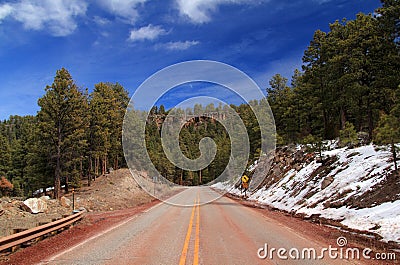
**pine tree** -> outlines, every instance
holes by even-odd
[[[301,82],[297,88],[297,98],[301,100],[300,109],[302,116],[302,127],[301,131],[304,136],[311,134],[323,138],[327,138],[328,132],[327,126],[328,122],[328,114],[329,112],[325,103],[325,97],[329,97],[327,88],[326,61],[325,47],[326,43],[326,33],[317,29],[308,47],[304,53],[302,71],[303,69],[303,74]]]
[[[400,0],[381,0],[382,6],[376,10],[376,13],[381,15],[377,17],[382,25],[382,28],[386,30],[390,34],[386,36],[395,43],[400,48]]]
[[[94,168],[94,175],[99,175],[99,168],[101,165],[101,174],[105,174],[110,160],[112,161],[111,166],[116,169],[121,165],[125,164],[122,151],[122,126],[125,114],[129,101],[128,93],[120,84],[103,83],[95,84],[95,88],[93,92],[90,96],[90,134],[89,138],[90,152],[90,168],[94,164],[91,174]]]
[[[0,134],[0,175],[6,175],[11,168],[11,161],[12,163],[11,156],[11,151],[9,143],[7,140],[7,138]]]
[[[43,189],[45,192],[47,187],[54,185],[54,169],[52,163],[50,163],[51,159],[51,151],[52,147],[47,145],[43,145],[42,133],[39,127],[39,123],[35,122],[30,126],[31,131],[27,138],[26,145],[27,153],[25,157],[26,163],[24,178],[24,191],[26,195],[32,195],[33,192],[39,189]]]
[[[122,166],[126,166],[123,157],[124,157],[122,147],[122,129],[124,117],[129,103],[129,98],[128,93],[120,84],[116,83],[117,84],[109,84],[111,87],[115,96],[116,101],[116,105],[114,111],[115,111],[115,115],[112,121],[111,136],[111,142],[110,159],[113,161],[112,166],[115,170]]]
[[[268,94],[267,98],[271,108],[273,114],[275,119],[280,122],[275,124],[278,137],[280,143],[285,144],[295,141],[297,128],[296,121],[297,123],[296,109],[297,105],[295,103],[296,100],[294,90],[287,85],[288,79],[283,77],[279,74],[275,74],[272,78],[269,83],[271,87],[266,89]]]
[[[12,147],[12,171],[10,171],[8,175],[12,181],[14,185],[14,194],[27,195],[34,190],[32,190],[32,186],[36,184],[36,179],[29,179],[27,172],[28,170],[28,156],[30,151],[29,147],[33,144],[30,142],[33,134],[34,134],[37,119],[33,116],[25,116],[23,117],[17,117],[15,118],[18,124],[17,128],[16,137],[13,141]]]
[[[396,143],[400,142],[400,124],[399,119],[391,114],[382,113],[379,121],[378,126],[375,130],[375,136],[374,143],[381,145],[390,145],[390,150],[392,153],[395,169],[396,170],[398,169],[397,162],[397,155],[398,149]]]
[[[159,108],[159,114],[161,115],[165,115],[166,113],[165,106],[164,105],[160,105]]]
[[[58,199],[61,197],[61,183],[63,176],[67,188],[68,186],[68,175],[67,170],[70,165],[71,161],[75,158],[74,149],[76,142],[82,141],[84,134],[85,122],[79,116],[83,113],[82,109],[85,105],[86,99],[84,95],[77,87],[68,71],[63,68],[56,72],[53,84],[45,89],[46,93],[43,97],[39,99],[38,104],[41,108],[38,113],[39,127],[41,135],[40,140],[41,146],[48,149],[49,154],[48,161],[54,171],[54,197]]]
[[[349,122],[346,122],[344,129],[339,132],[340,145],[343,146],[348,146],[353,147],[358,144],[358,142],[357,133],[353,124]]]

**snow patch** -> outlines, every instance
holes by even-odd
[[[250,195],[248,199],[285,211],[299,213],[309,216],[317,214],[325,218],[340,220],[342,224],[350,228],[374,232],[382,236],[384,241],[395,241],[400,242],[400,201],[388,202],[368,208],[350,208],[341,204],[355,196],[359,196],[372,189],[372,187],[386,178],[387,173],[395,169],[391,160],[391,152],[380,150],[375,150],[373,144],[352,149],[343,148],[333,149],[323,152],[323,157],[337,157],[336,161],[332,164],[330,173],[326,176],[312,175],[322,164],[314,160],[303,166],[300,170],[291,169],[277,182],[268,187],[263,187]],[[215,183],[212,187],[237,195],[241,195],[240,190],[236,189],[232,183]],[[334,181],[322,190],[321,184],[326,177],[331,177]],[[250,169],[254,170],[258,163],[254,163]],[[336,143],[332,142],[330,146],[334,147]]]

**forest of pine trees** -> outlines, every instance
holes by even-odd
[[[128,93],[120,84],[102,83],[96,84],[91,94],[78,88],[68,71],[64,68],[57,71],[53,84],[45,88],[46,94],[37,101],[40,108],[36,116],[12,116],[0,124],[0,140],[1,144],[0,157],[0,176],[6,176],[13,186],[13,192],[15,196],[28,196],[38,189],[54,186],[54,197],[59,198],[61,194],[61,186],[65,186],[66,193],[70,187],[79,187],[84,179],[90,185],[91,181],[100,175],[105,174],[109,167],[119,168],[124,165],[124,161],[121,143],[121,131],[124,114],[129,101]]]
[[[167,179],[172,182],[183,185],[198,185],[205,184],[220,176],[227,166],[231,155],[231,136],[219,120],[224,120],[228,116],[224,106],[215,107],[212,103],[205,106],[196,103],[193,108],[181,109],[173,109],[175,117],[191,115],[195,117],[183,119],[186,121],[180,131],[179,136],[179,144],[183,154],[190,159],[195,159],[200,156],[199,141],[206,137],[213,139],[217,147],[217,152],[213,161],[205,168],[196,172],[181,169],[170,162],[164,153],[161,141],[161,129],[167,116],[172,110],[165,112],[163,105],[159,108],[155,107],[151,110],[146,126],[146,146],[150,157],[157,170]],[[238,113],[240,117],[244,122],[248,134],[250,145],[250,154],[248,159],[250,164],[260,156],[261,138],[259,126],[249,104],[242,104],[238,106],[230,105],[233,110]],[[237,139],[237,141],[242,141],[242,139]]]
[[[355,20],[343,20],[332,23],[328,32],[317,30],[304,53],[302,69],[294,72],[290,86],[287,78],[277,74],[272,78],[267,89],[269,102],[275,117],[279,143],[284,144],[294,142],[301,142],[305,139],[315,141],[326,139],[334,139],[340,135],[340,131],[346,129],[346,125],[353,126],[355,131],[368,133],[368,141],[374,140],[375,130],[381,124],[380,119],[386,115],[394,116],[398,123],[400,91],[400,1],[390,1],[382,0],[383,7],[377,9],[373,15],[358,14]],[[391,124],[392,129],[399,128],[398,124]]]
[[[268,101],[274,114],[278,144],[301,143],[311,143],[317,146],[324,139],[334,139],[339,137],[343,145],[356,145],[358,141],[357,133],[365,136],[364,140],[378,144],[388,145],[396,158],[396,144],[400,141],[400,0],[381,0],[383,6],[370,15],[359,13],[354,20],[343,20],[332,23],[328,32],[317,30],[304,53],[302,69],[294,72],[290,85],[287,78],[277,74],[271,79],[266,90]],[[92,93],[78,88],[68,71],[64,68],[57,71],[52,85],[46,87],[44,96],[38,100],[39,110],[36,116],[12,116],[0,123],[0,174],[1,180],[0,195],[31,196],[36,189],[55,186],[54,195],[58,199],[61,195],[61,186],[65,185],[65,190],[91,182],[111,168],[117,169],[126,166],[122,148],[122,123],[129,100],[128,92],[118,83],[97,83]],[[207,136],[213,138],[219,148],[216,158],[207,168],[197,172],[184,171],[171,164],[163,153],[160,141],[160,129],[168,111],[162,106],[152,108],[146,127],[146,145],[150,156],[157,169],[168,179],[178,184],[195,185],[209,182],[225,168],[230,154],[229,136],[222,125],[212,118],[205,117],[189,120],[180,133],[181,150],[190,158],[196,158],[199,154],[198,143],[200,139]],[[251,146],[249,163],[260,155],[260,128],[248,104],[232,106],[239,114],[247,128]],[[198,104],[191,112],[220,111],[212,105],[204,107]]]

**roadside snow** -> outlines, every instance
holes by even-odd
[[[387,151],[375,151],[373,144],[352,149],[341,148],[323,152],[324,156],[335,156],[339,159],[332,165],[333,168],[328,175],[322,178],[317,175],[313,178],[311,174],[322,165],[315,161],[305,165],[299,170],[292,169],[285,174],[281,180],[268,187],[264,187],[251,194],[248,199],[286,211],[305,214],[307,216],[318,214],[322,217],[338,220],[344,225],[350,228],[369,231],[380,234],[384,241],[395,241],[400,242],[400,201],[388,202],[368,208],[357,209],[344,206],[338,207],[345,201],[353,196],[359,196],[371,189],[375,185],[385,179],[387,173],[394,169],[393,163],[389,162],[391,154]],[[242,193],[230,183],[215,183],[212,187],[238,195]],[[333,177],[333,182],[324,189],[320,186],[326,177]],[[337,205],[330,208],[328,203]]]

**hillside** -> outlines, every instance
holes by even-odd
[[[312,153],[307,153],[305,148],[300,146],[280,148],[276,151],[271,167],[263,172],[266,177],[260,188],[249,194],[248,200],[255,201],[271,207],[310,219],[327,219],[332,220],[342,228],[360,230],[386,242],[391,241],[400,242],[400,181],[399,174],[394,172],[394,168],[390,153],[386,151],[377,151],[372,144],[352,149],[342,148],[323,152],[323,158],[319,159]],[[241,196],[242,194],[234,183],[218,183],[214,188],[228,191],[233,194]],[[264,166],[260,161],[255,167],[256,171]]]
[[[103,176],[94,181],[90,187],[84,187],[75,192],[75,208],[83,207],[90,211],[101,211],[118,210],[139,205],[145,203],[150,202],[153,198],[143,190],[139,186],[132,176],[128,169],[120,169]],[[70,193],[67,197],[72,201],[72,196]]]
[[[138,186],[128,169],[121,169],[100,177],[89,187],[83,187],[75,191],[75,209],[84,210],[90,212],[101,212],[125,209],[147,203],[155,200]],[[12,234],[17,231],[28,229],[51,221],[72,213],[72,192],[63,196],[67,198],[60,201],[48,198],[44,199],[47,206],[45,211],[36,214],[32,214],[22,209],[22,202],[16,198],[10,198],[6,197],[0,198],[0,223],[2,224],[0,228],[0,237]]]

